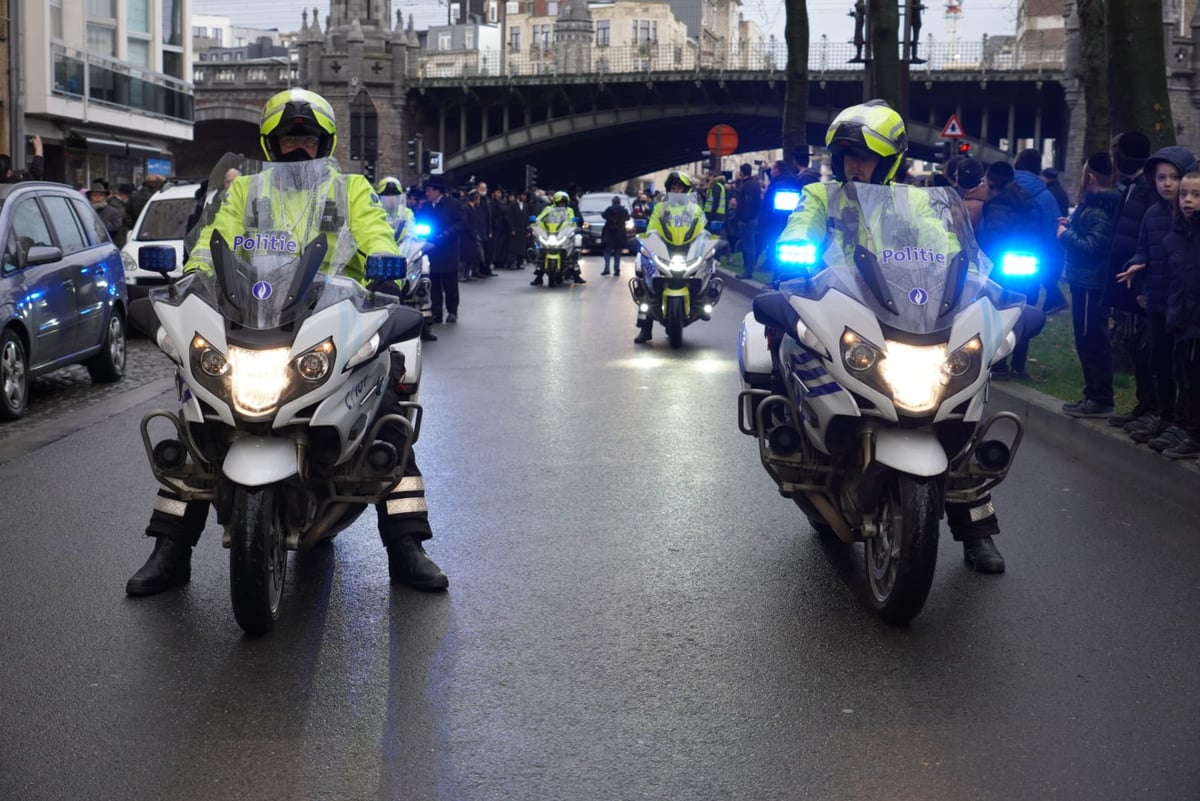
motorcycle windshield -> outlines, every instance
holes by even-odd
[[[901,184],[881,186],[852,182],[829,186],[825,220],[812,215],[808,242],[816,246],[817,264],[811,275],[781,282],[780,289],[786,293],[818,298],[829,290],[841,291],[870,308],[884,325],[910,334],[926,334],[950,328],[954,311],[972,302],[986,284],[991,265],[976,244],[969,214],[956,191],[949,187],[918,187]]]
[[[222,187],[210,198],[192,239],[196,244],[188,265],[196,269],[185,289],[205,296],[232,325],[257,330],[275,329],[289,325],[318,310],[348,297],[360,299],[365,293],[358,282],[341,275],[357,249],[348,228],[348,205],[336,163],[329,159],[296,162],[266,163],[229,155],[219,162],[208,184]]]
[[[571,212],[569,208],[552,207],[537,223],[548,233],[553,234],[558,234],[570,221]]]
[[[666,196],[664,212],[659,220],[667,241],[672,245],[683,245],[693,242],[705,231],[705,215],[694,193],[673,193]]]
[[[716,245],[716,238],[697,237],[685,244],[677,245],[670,243],[656,232],[652,232],[641,238],[642,247],[645,253],[652,258],[657,268],[675,273],[699,267]]]

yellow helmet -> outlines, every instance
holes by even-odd
[[[671,185],[677,183],[683,186],[685,192],[692,191],[692,181],[686,174],[678,171],[671,171],[664,182],[664,187],[669,193]]]
[[[271,161],[281,161],[285,159],[278,140],[280,136],[313,135],[319,137],[316,158],[321,158],[331,155],[336,145],[336,122],[332,106],[320,94],[307,90],[295,88],[280,92],[270,98],[264,106],[260,126],[260,142],[267,159]]]
[[[376,193],[381,196],[390,195],[404,195],[404,190],[403,185],[397,178],[388,176],[382,179],[376,186]]]
[[[847,152],[858,152],[877,155],[881,159],[871,178],[872,183],[883,184],[891,182],[897,173],[908,144],[905,124],[900,115],[883,100],[870,100],[865,103],[847,108],[837,115],[828,128],[825,144],[831,156],[831,170],[835,179],[841,182],[845,182],[844,159]]]
[[[568,194],[564,191],[556,191],[553,196],[553,201],[555,205],[564,205],[568,204],[570,199]]]

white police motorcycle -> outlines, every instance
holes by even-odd
[[[761,461],[783,496],[793,499],[819,533],[863,544],[870,601],[884,620],[905,623],[920,613],[932,585],[944,503],[977,500],[1005,479],[1023,432],[1019,418],[1005,411],[984,418],[990,366],[1011,351],[1022,304],[987,278],[992,266],[976,245],[966,210],[954,190],[850,183],[829,189],[829,232],[824,242],[780,241],[776,247],[778,290],[756,297],[740,331],[739,360],[743,389],[739,396],[739,430],[757,439]],[[1037,269],[1034,256],[1012,253],[1002,260],[1002,269],[1020,272]]]
[[[159,323],[157,345],[175,362],[179,408],[149,412],[140,423],[154,477],[186,501],[203,500],[214,503],[229,551],[232,604],[237,623],[250,634],[271,631],[279,615],[289,550],[306,550],[350,525],[367,506],[378,501],[401,479],[420,429],[422,409],[415,399],[420,376],[421,313],[399,303],[397,296],[369,290],[342,272],[357,247],[347,227],[344,193],[330,192],[330,159],[306,162],[266,164],[250,184],[246,208],[262,210],[284,189],[291,198],[306,192],[309,200],[272,211],[281,225],[226,241],[218,232],[211,237],[211,271],[192,272],[149,296]],[[368,277],[387,287],[407,272],[402,256],[372,256],[367,263]],[[176,266],[174,249],[146,246],[139,253],[140,266],[166,274]],[[394,375],[392,347],[404,349],[404,375]],[[334,251],[326,270],[321,269],[330,246]]]

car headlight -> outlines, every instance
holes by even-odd
[[[625,224],[626,231],[633,231],[635,228],[635,224],[632,219],[628,219]]]

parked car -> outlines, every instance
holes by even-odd
[[[121,255],[88,201],[72,186],[46,182],[25,182],[0,186],[0,236],[4,252],[0,265],[0,421],[16,420],[25,413],[32,378],[70,365],[82,363],[94,381],[104,383],[121,380],[125,371],[127,302]]]
[[[124,263],[128,295],[134,300],[147,296],[150,289],[164,285],[168,281],[162,274],[141,269],[138,265],[138,250],[144,245],[168,245],[175,248],[177,269],[171,276],[178,278],[182,273],[184,242],[187,231],[187,223],[195,208],[198,183],[181,183],[166,186],[149,198],[134,225],[121,252]]]
[[[590,251],[602,251],[601,233],[604,225],[603,211],[611,205],[613,197],[619,197],[622,204],[632,215],[632,199],[620,193],[586,193],[580,199],[579,207],[582,219],[583,248]],[[626,225],[628,237],[632,238],[635,232],[632,221]]]

